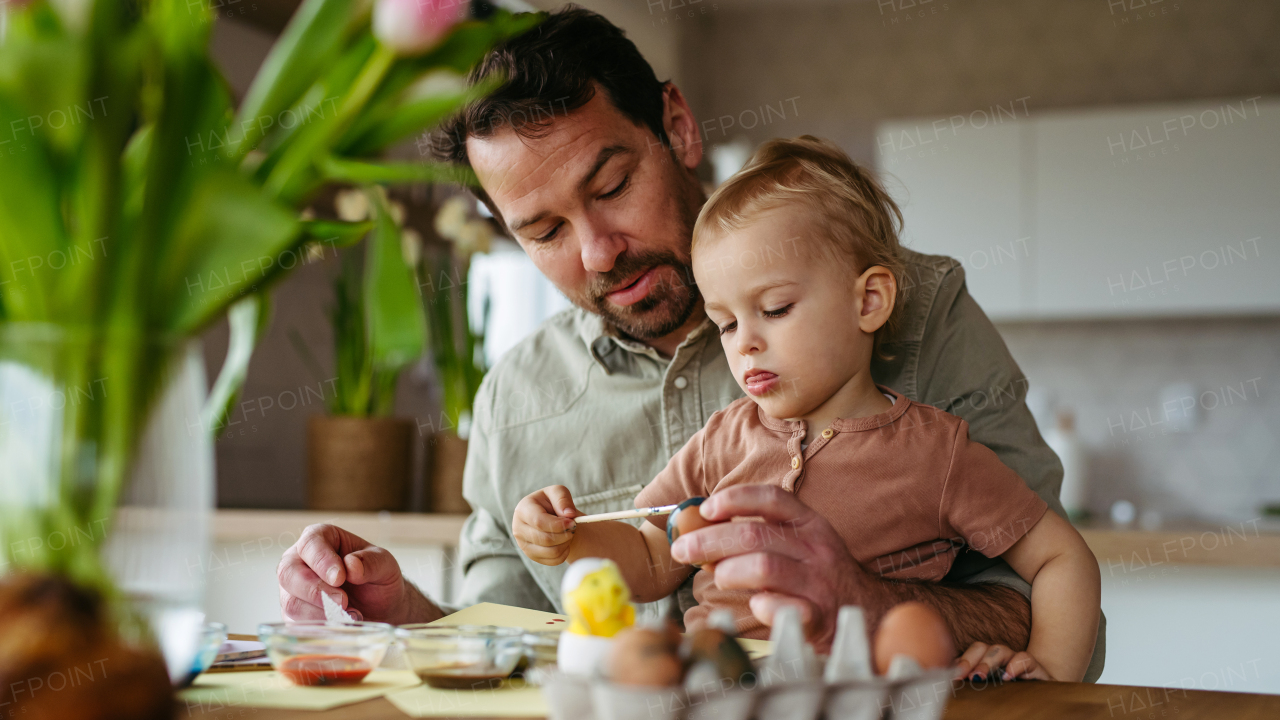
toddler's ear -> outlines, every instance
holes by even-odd
[[[855,286],[856,297],[859,307],[859,328],[865,333],[873,333],[880,329],[888,320],[892,313],[897,294],[897,283],[893,273],[883,266],[876,265],[869,268],[857,279]]]

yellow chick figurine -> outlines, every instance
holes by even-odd
[[[631,593],[615,563],[611,561],[588,558],[575,563],[566,576],[562,589],[566,613],[571,618],[568,631],[576,634],[611,638],[621,630],[635,624],[635,610],[630,601]],[[569,581],[571,575],[581,575],[574,588]]]
[[[635,621],[635,610],[631,602],[631,593],[615,563],[602,558],[583,558],[573,563],[566,572],[561,587],[563,607],[570,620],[567,630],[561,634],[559,644],[559,664],[562,671],[583,675],[594,675],[601,672],[616,634],[620,631],[633,625]]]

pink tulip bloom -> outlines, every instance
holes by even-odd
[[[453,25],[465,17],[469,0],[376,0],[372,21],[374,35],[387,47],[403,55],[421,54],[439,42]]]

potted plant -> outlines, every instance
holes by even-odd
[[[350,250],[343,255],[341,269],[334,282],[334,303],[330,315],[334,339],[335,393],[327,403],[328,414],[311,416],[307,428],[308,505],[311,509],[359,511],[404,510],[408,496],[414,422],[392,417],[397,380],[402,370],[422,355],[426,341],[426,322],[417,282],[416,267],[420,240],[413,231],[400,229],[404,209],[388,200],[381,188],[341,191],[335,202],[339,217],[348,222],[361,222],[372,216],[376,227],[366,242],[363,268],[358,267]],[[318,366],[297,334],[291,336],[300,353],[320,376]]]
[[[440,92],[422,78],[437,72],[463,73],[495,43],[530,26],[537,18],[498,13],[484,21],[459,21],[459,5],[396,0],[304,0],[237,109],[208,53],[211,8],[184,0],[37,0],[0,4],[0,149],[0,471],[0,602],[17,591],[18,606],[30,610],[25,639],[0,646],[0,666],[17,678],[46,662],[64,617],[43,607],[81,607],[79,598],[106,597],[110,612],[82,614],[109,647],[158,639],[173,680],[191,668],[205,582],[192,567],[208,549],[214,460],[209,437],[236,393],[264,320],[267,291],[312,243],[351,244],[375,225],[300,219],[299,212],[324,185],[471,180],[444,165],[380,162],[383,149],[430,127],[486,88]],[[225,365],[207,398],[196,336],[224,316],[233,333]],[[122,677],[56,696],[108,703]],[[41,592],[71,599],[62,605],[34,602]],[[397,338],[386,347],[407,348],[412,339]]]

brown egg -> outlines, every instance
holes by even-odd
[[[877,673],[885,675],[894,656],[907,655],[913,658],[925,669],[947,667],[954,661],[956,654],[949,627],[938,613],[927,605],[917,602],[905,602],[892,607],[882,619],[874,643],[874,659]]]
[[[700,513],[699,506],[705,501],[705,497],[694,497],[681,502],[673,512],[668,516],[667,527],[668,541],[673,544],[680,535],[698,530],[716,523],[706,520]]]
[[[672,627],[659,629],[647,627],[634,626],[621,631],[614,637],[607,663],[608,675],[613,682],[622,685],[653,687],[670,687],[680,684],[683,673],[683,664],[676,651],[680,633]]]

